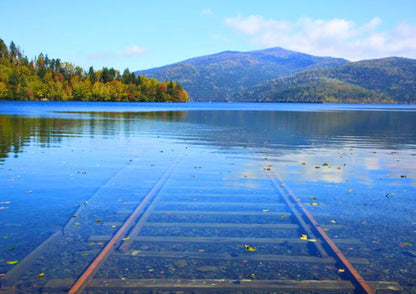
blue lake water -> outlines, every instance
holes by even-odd
[[[302,231],[294,229],[293,217],[280,200],[278,191],[269,178],[277,176],[300,200],[335,243],[366,280],[397,282],[406,294],[416,290],[416,106],[397,105],[279,104],[229,103],[189,103],[185,104],[0,102],[0,275],[0,283],[19,263],[12,284],[22,292],[49,286],[50,280],[76,279],[170,166],[174,165],[172,173],[150,207],[144,225],[124,254],[110,256],[96,273],[96,279],[159,279],[300,280],[336,280],[343,278],[334,265],[280,261],[281,256],[307,257],[314,254],[309,245],[298,242]],[[42,247],[43,252],[28,262],[23,259],[57,232],[63,232],[61,236]],[[244,251],[245,242],[252,242],[256,248],[255,258]]]

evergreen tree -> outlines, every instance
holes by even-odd
[[[89,80],[90,80],[93,85],[97,80],[97,76],[92,66],[90,66],[88,73]]]

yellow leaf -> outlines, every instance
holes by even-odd
[[[247,252],[248,251],[253,252],[257,251],[257,249],[248,245],[244,245],[244,246]]]
[[[307,241],[308,238],[306,234],[302,234],[300,237],[301,240],[303,240]]]
[[[248,278],[254,279],[257,278],[257,274],[253,273],[249,275],[248,274]]]
[[[6,263],[10,265],[13,265],[19,263],[19,261],[15,260],[11,260],[13,261],[7,261]]]

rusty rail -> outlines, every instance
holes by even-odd
[[[290,207],[292,208],[294,214],[295,210],[294,204],[303,213],[306,219],[312,226],[313,231],[321,238],[330,250],[333,255],[351,277],[353,282],[356,286],[356,290],[360,293],[371,294],[375,293],[352,265],[337,247],[333,241],[329,237],[310,213],[304,206],[301,202],[287,186],[282,184],[283,182],[279,175],[278,176],[274,171],[270,172],[275,176],[273,177],[269,175],[271,180],[275,186],[281,193],[281,194]]]
[[[86,285],[87,280],[94,275],[103,261],[107,258],[114,246],[122,237],[128,230],[129,228],[140,215],[149,205],[157,194],[163,187],[169,178],[177,162],[176,160],[166,171],[162,176],[156,183],[137,207],[116,233],[109,241],[102,250],[90,264],[86,269],[71,287],[68,293],[71,294],[77,294],[82,292]]]

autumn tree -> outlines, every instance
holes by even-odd
[[[41,53],[33,60],[24,57],[19,47],[12,41],[9,47],[0,39],[0,99],[19,100],[44,100],[69,101],[163,101],[183,102],[188,100],[188,95],[179,84],[172,81],[166,82],[160,82],[153,78],[148,78],[142,75],[136,76],[135,72],[130,72],[128,68],[124,70],[122,76],[116,69],[105,67],[97,71],[91,66],[87,73],[80,67],[67,62],[63,62],[59,59],[52,59]]]

